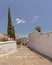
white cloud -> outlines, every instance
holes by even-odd
[[[35,16],[32,18],[32,22],[28,21],[23,20],[25,19],[17,18],[16,20],[17,24],[24,23],[22,24],[27,23],[33,23],[38,22],[38,20],[39,16]]]
[[[35,16],[37,18],[40,16]]]
[[[22,22],[25,23],[24,19]]]
[[[16,20],[17,24],[23,23],[27,22],[25,20],[18,18]]]
[[[17,18],[16,21],[19,21],[19,18]]]
[[[32,21],[35,22],[37,22],[39,17],[40,16],[36,16],[34,17],[33,17]]]

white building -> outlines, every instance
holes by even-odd
[[[52,58],[52,32],[48,33],[44,33],[44,34],[40,32],[34,31],[33,32],[29,34],[29,46],[39,52]]]

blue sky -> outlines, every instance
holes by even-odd
[[[11,11],[12,22],[15,27],[15,30],[16,34],[21,34],[19,35],[24,34],[25,35],[31,32],[35,29],[35,27],[39,25],[41,28],[43,33],[44,32],[52,32],[52,0],[0,0],[0,33],[7,33],[7,29],[8,17],[8,7],[10,7]]]

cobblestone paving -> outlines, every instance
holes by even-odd
[[[52,65],[52,63],[40,55],[35,52],[33,52],[25,46],[20,46],[22,47],[18,48],[16,52],[12,54],[1,57],[0,58],[0,65]]]

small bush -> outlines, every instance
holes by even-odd
[[[8,41],[8,38],[4,38],[0,39],[1,42],[6,41]]]
[[[21,38],[20,38],[16,39],[16,41],[17,45],[21,44],[22,41]]]
[[[41,32],[41,29],[38,25],[35,29],[36,31]]]

